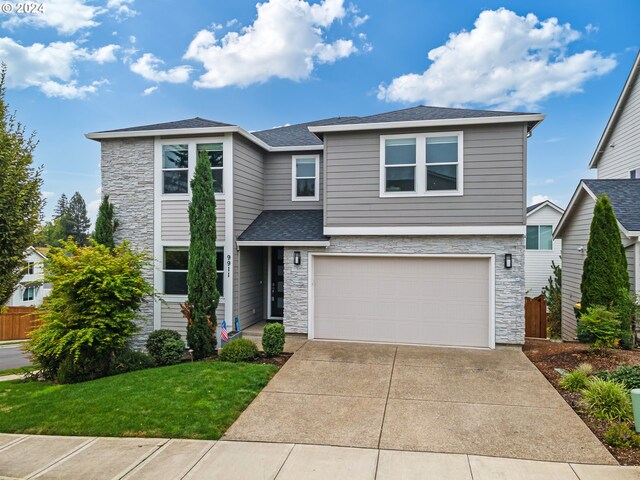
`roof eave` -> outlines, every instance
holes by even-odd
[[[640,50],[639,50],[630,73],[626,81],[622,91],[610,116],[604,131],[598,143],[595,151],[589,163],[589,169],[597,168],[597,165],[604,151],[604,146],[608,142],[615,124],[619,117],[623,106],[626,102],[631,92],[632,87],[640,69]]]
[[[531,114],[529,115],[514,115],[491,117],[461,118],[453,119],[426,120],[391,122],[383,122],[352,124],[341,124],[335,125],[313,126],[308,127],[309,131],[313,133],[344,132],[353,131],[391,129],[421,127],[457,126],[464,125],[475,125],[509,123],[534,123],[530,130],[531,132],[538,124],[544,120],[545,115],[541,114]]]
[[[564,210],[556,205],[552,202],[548,200],[546,200],[539,205],[534,209],[529,212],[527,212],[527,216],[528,216],[538,211],[542,208],[546,206],[548,206],[554,209],[560,213],[560,214],[564,214]]]
[[[236,242],[238,246],[296,246],[319,247],[330,247],[330,240],[324,240],[323,241],[317,240],[265,240],[261,241],[245,240],[239,240]]]

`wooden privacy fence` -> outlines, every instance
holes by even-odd
[[[6,311],[0,313],[0,341],[11,340],[19,340],[26,339],[28,334],[34,327],[37,320],[36,307],[7,307]]]
[[[525,297],[525,337],[542,338],[547,338],[546,305],[543,294],[534,298]]]

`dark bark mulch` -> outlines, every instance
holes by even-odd
[[[265,364],[275,365],[281,367],[286,363],[293,354],[285,352],[277,356],[273,357],[269,357],[265,356],[261,351],[260,356],[248,363]]]
[[[560,368],[567,370],[572,370],[582,363],[588,363],[592,365],[595,371],[602,370],[612,370],[622,365],[640,365],[640,350],[609,350],[606,355],[594,355],[588,353],[588,345],[579,343],[561,343],[544,340],[527,339],[523,351],[534,364],[582,419],[603,444],[622,465],[640,465],[640,448],[615,448],[604,443],[604,436],[609,427],[610,423],[606,421],[597,419],[581,408],[580,401],[582,396],[578,393],[568,392],[559,387],[559,382],[561,375],[553,369]],[[633,430],[633,423],[628,424]]]

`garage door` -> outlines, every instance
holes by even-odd
[[[490,260],[486,258],[462,258],[313,256],[313,338],[323,339],[459,346],[489,347],[490,317]]]

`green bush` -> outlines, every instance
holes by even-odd
[[[110,373],[113,375],[151,368],[155,367],[156,363],[153,357],[146,353],[134,350],[130,348],[126,348],[114,356]]]
[[[601,371],[596,373],[597,377],[607,380],[615,381],[619,383],[623,383],[629,390],[633,389],[640,388],[640,366],[621,366],[612,371]]]
[[[630,427],[628,423],[612,423],[604,436],[604,442],[613,447],[624,448],[628,448],[632,447],[636,448],[640,447],[640,435],[633,431]]]
[[[568,391],[577,392],[585,388],[587,382],[593,370],[591,364],[584,363],[562,377],[559,383],[562,388]]]
[[[262,339],[262,346],[264,351],[267,356],[272,357],[280,354],[283,352],[285,341],[285,332],[283,324],[276,322],[274,323],[267,323],[264,328]]]
[[[49,250],[45,281],[52,283],[53,289],[43,307],[40,326],[31,332],[31,341],[27,347],[35,361],[42,366],[42,375],[49,380],[59,378],[58,371],[64,364],[61,379],[96,378],[108,373],[112,356],[126,347],[130,338],[138,330],[134,320],[140,317],[138,311],[143,301],[153,293],[153,286],[143,277],[143,271],[150,266],[148,256],[132,249],[126,242],[112,249],[95,243],[87,247],[81,247],[71,242],[64,242],[63,247]]]
[[[584,390],[582,391],[583,395],[582,403],[593,416],[600,419],[612,421],[615,420],[626,420],[631,418],[632,410],[630,395],[626,388],[623,384],[603,379],[596,377],[589,379]]]
[[[595,353],[599,353],[608,348],[612,348],[618,345],[620,338],[620,327],[621,323],[618,319],[616,313],[609,311],[604,307],[600,306],[588,308],[586,313],[582,314],[578,322],[577,328],[579,337],[582,338],[591,339],[592,346],[590,350]]]
[[[256,345],[250,340],[241,338],[239,339],[233,340],[225,345],[221,350],[219,357],[221,361],[237,363],[238,362],[244,362],[252,360],[258,356],[258,350]]]
[[[185,344],[178,332],[167,329],[159,329],[150,334],[146,344],[147,350],[159,366],[176,364],[181,362],[184,354]]]

